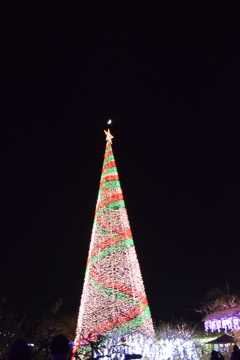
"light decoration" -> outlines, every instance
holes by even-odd
[[[217,331],[220,332],[224,330],[225,332],[235,330],[240,330],[240,318],[231,316],[229,316],[224,318],[218,319],[205,320],[204,322],[205,330],[206,332],[210,331],[213,332]]]
[[[89,251],[78,319],[73,355],[85,344],[84,339],[89,339],[93,341],[100,335],[107,335],[117,330],[121,336],[130,336],[138,334],[146,338],[154,339],[154,330],[150,312],[130,227],[111,144],[113,137],[109,130],[105,132],[107,141],[97,202]]]
[[[157,346],[157,355],[154,359],[180,359],[185,360],[189,359],[194,360],[198,360],[203,357],[204,349],[204,345],[197,337],[193,330],[188,330],[185,324],[181,324],[183,325],[178,325],[174,328],[172,328],[168,325],[164,327],[164,329],[157,331],[157,337],[158,339],[156,344]]]
[[[240,305],[229,308],[227,308],[223,310],[213,312],[209,314],[203,319],[205,328],[206,333],[207,332],[211,331],[212,332],[219,331],[217,332],[226,331],[224,332],[240,330]]]
[[[165,360],[169,359],[182,360],[198,360],[209,354],[210,346],[206,348],[206,344],[188,331],[179,327],[178,329],[162,332],[159,340],[148,338],[139,333],[135,333],[128,336],[124,339],[122,335],[115,330],[111,333],[110,333],[93,347],[93,353],[90,347],[83,347],[79,349],[78,355],[81,359],[93,356],[95,358],[99,357],[105,359],[116,360],[116,358],[120,360],[125,360],[124,354],[141,354],[143,360]]]

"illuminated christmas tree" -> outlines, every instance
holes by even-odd
[[[139,333],[150,338],[154,338],[154,330],[150,312],[139,265],[132,236],[119,179],[111,144],[113,138],[109,130],[105,131],[107,141],[97,202],[90,246],[82,295],[78,319],[75,343],[75,351],[85,343],[84,339],[96,339],[98,335],[106,335],[115,331],[126,336]]]

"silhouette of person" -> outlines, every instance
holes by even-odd
[[[20,339],[17,339],[12,345],[9,353],[8,360],[30,360],[31,358],[31,353],[29,348],[27,344],[24,340]]]
[[[231,360],[240,360],[240,351],[238,346],[236,345],[234,345],[232,354],[231,355]]]
[[[67,356],[70,348],[68,339],[63,335],[58,335],[54,337],[53,337],[51,341],[50,347],[51,355],[51,360],[65,360],[69,358]]]
[[[213,350],[211,353],[211,355],[210,360],[220,360],[220,358],[223,360],[224,360],[224,356],[220,353],[220,351]],[[220,357],[218,356],[219,354],[220,356]]]

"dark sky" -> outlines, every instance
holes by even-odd
[[[16,312],[38,315],[46,313],[58,298],[63,298],[62,314],[78,311],[105,146],[104,130],[109,117],[113,120],[112,132],[115,137],[113,147],[137,252],[154,320],[169,319],[177,314],[195,315],[193,309],[198,307],[208,291],[215,287],[222,287],[227,280],[232,292],[240,289],[239,277],[240,259],[240,169],[240,53],[239,49],[240,29],[240,1],[158,1],[145,2],[133,1],[79,1],[77,5],[60,2],[55,6],[33,5],[27,8],[22,5],[3,14],[1,82],[1,201],[0,298],[7,298],[6,306]]]

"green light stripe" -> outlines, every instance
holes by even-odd
[[[111,180],[109,181],[105,181],[102,185],[102,187],[107,188],[119,188],[120,186],[120,181],[118,180]]]
[[[121,201],[116,201],[106,205],[96,211],[96,216],[95,214],[96,220],[100,218],[103,215],[108,212],[123,209],[125,209],[125,204],[123,200],[119,200]],[[102,227],[100,227],[104,230],[108,232],[111,230],[107,230]]]
[[[83,345],[79,347],[77,351],[78,356],[79,355],[83,355],[84,356],[92,350],[90,345]],[[76,357],[75,358],[76,360]]]
[[[119,243],[112,246],[110,246],[106,248],[97,255],[92,256],[89,261],[89,265],[86,271],[88,270],[89,266],[102,259],[105,257],[116,253],[134,246],[133,239],[131,238],[127,238],[129,239],[124,240]]]
[[[104,294],[110,297],[113,297],[121,300],[122,301],[131,305],[139,306],[143,303],[139,300],[141,299],[135,299],[131,296],[126,294],[123,294],[120,290],[114,289],[114,290],[97,282],[93,277],[89,276],[89,283],[95,290]]]
[[[113,210],[118,210],[122,208],[125,208],[125,205],[124,200],[114,201],[114,199],[111,203],[106,205],[99,209],[96,213],[96,217],[99,217],[100,215],[101,214],[105,214],[103,213],[109,212]]]
[[[147,306],[145,310],[134,319],[118,327],[117,328],[121,334],[125,334],[131,330],[141,326],[151,315],[149,306]]]
[[[118,174],[117,171],[116,167],[113,167],[105,169],[102,175],[102,177],[108,175],[106,174],[116,173],[116,176]]]
[[[100,227],[98,223],[96,221],[96,232],[104,236],[110,237],[111,235],[111,238],[115,238],[117,234],[114,234],[114,235],[108,230],[106,230]]]
[[[104,165],[108,162],[113,160],[114,162],[115,160],[113,155],[110,155],[106,158],[105,158],[103,163]]]

